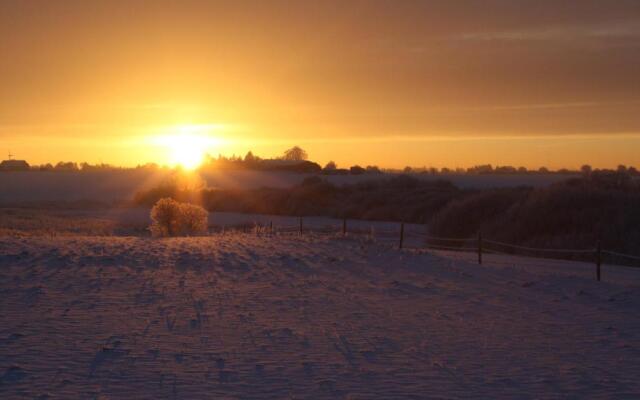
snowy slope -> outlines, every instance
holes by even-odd
[[[590,278],[510,266],[478,265],[459,259],[397,249],[361,239],[304,236],[260,237],[251,234],[159,240],[121,237],[62,237],[0,238],[0,398],[96,398],[103,399],[162,398],[188,399],[211,398],[245,399],[316,398],[384,399],[405,398],[635,398],[640,397],[640,287],[626,283],[597,282]]]

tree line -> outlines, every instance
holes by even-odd
[[[259,170],[308,173],[327,175],[374,175],[388,173],[423,174],[438,175],[486,175],[493,174],[498,175],[521,174],[559,174],[588,176],[592,173],[598,171],[615,171],[627,174],[631,176],[640,176],[639,170],[632,166],[619,165],[616,169],[596,169],[584,164],[580,169],[572,169],[562,168],[553,170],[544,166],[536,169],[529,169],[523,166],[518,167],[507,165],[482,164],[466,168],[430,167],[417,167],[407,166],[402,169],[385,169],[375,165],[339,167],[335,161],[329,161],[323,166],[310,160],[307,152],[299,146],[293,146],[283,152],[282,156],[270,158],[262,158],[249,150],[244,157],[235,155],[229,156],[219,155],[215,158],[207,154],[199,170],[206,171],[219,169],[228,170]],[[97,164],[69,162],[62,161],[55,164],[48,163],[40,165],[30,166],[32,171],[76,172],[105,171],[142,169],[147,170],[171,169],[154,163],[150,163],[131,168],[115,166],[110,164],[101,163]]]

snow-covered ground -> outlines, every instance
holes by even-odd
[[[139,207],[119,207],[114,208],[84,209],[22,209],[0,208],[0,234],[20,232],[30,235],[52,234],[59,235],[149,235],[148,227],[151,222],[149,208]],[[288,216],[215,211],[209,213],[209,226],[212,232],[225,229],[273,226],[274,232],[299,229],[300,217]],[[397,222],[356,220],[348,220],[347,228],[350,232],[373,233],[373,236],[382,241],[398,242],[400,226]],[[343,223],[342,219],[316,216],[303,218],[303,231],[316,230],[342,232]],[[425,225],[406,224],[407,244],[417,246],[424,243]]]
[[[628,280],[597,282],[590,276],[529,267],[519,262],[475,264],[463,258],[406,250],[363,238],[306,235],[274,236],[231,234],[206,237],[156,240],[138,237],[0,237],[0,398],[90,398],[109,399],[152,398],[198,399],[305,398],[313,399],[486,398],[638,398],[640,394],[640,288],[637,270],[622,269]]]

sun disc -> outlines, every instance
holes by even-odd
[[[157,135],[151,136],[151,141],[154,145],[159,146],[164,149],[164,153],[168,164],[188,170],[193,170],[198,168],[203,162],[207,153],[214,151],[217,146],[221,143],[221,139],[217,136],[211,136],[211,132],[214,128],[210,125],[181,125],[176,127],[171,127],[166,134]]]

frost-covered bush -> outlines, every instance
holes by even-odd
[[[161,237],[166,236],[174,236],[179,234],[179,223],[181,211],[180,208],[180,203],[170,198],[162,198],[152,207],[151,214],[152,223],[149,229],[153,236]]]
[[[186,203],[181,203],[180,208],[181,212],[180,225],[182,233],[187,235],[202,234],[207,232],[208,226],[208,212],[202,207]]]
[[[181,203],[170,198],[163,198],[158,201],[151,210],[151,215],[152,223],[149,229],[153,236],[159,237],[201,234],[207,232],[208,222],[208,214],[206,210],[201,207],[191,204],[185,203]]]

